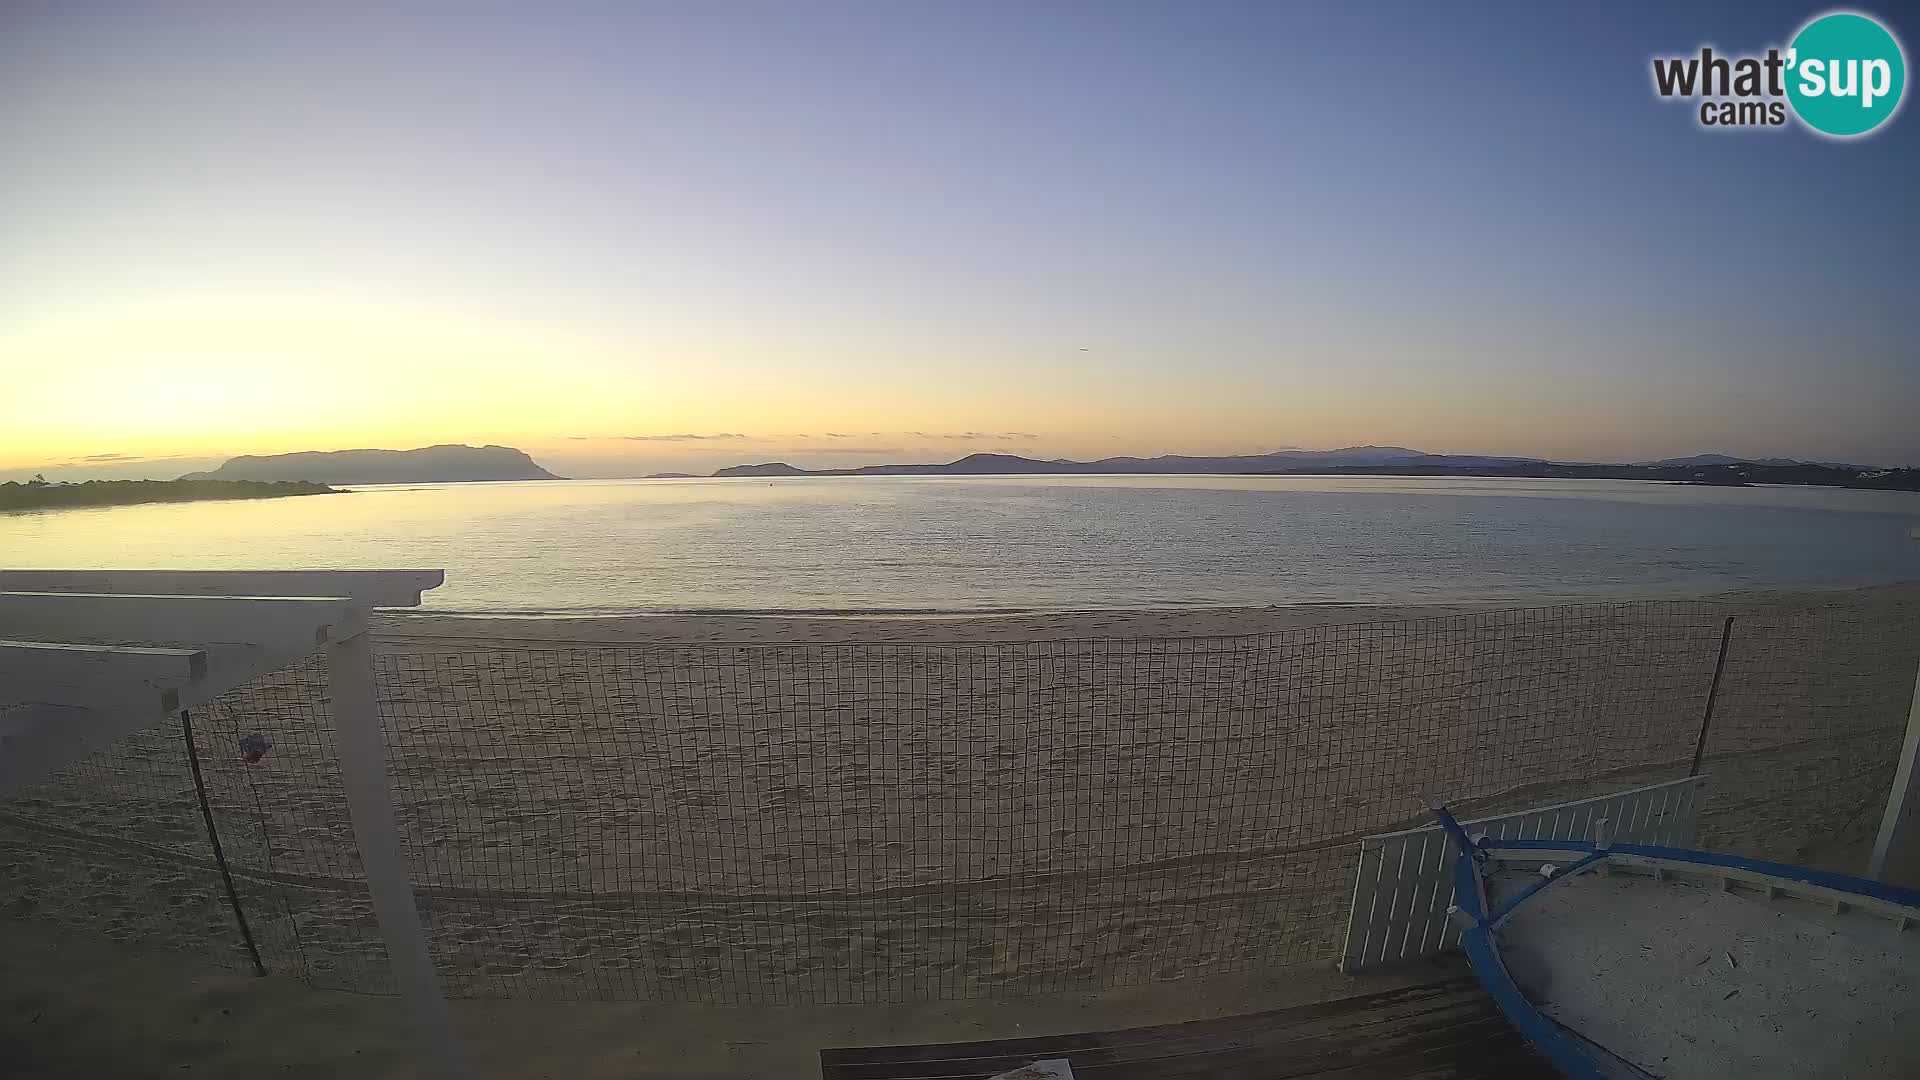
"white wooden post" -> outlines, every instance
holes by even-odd
[[[363,632],[326,645],[329,699],[344,787],[367,882],[396,983],[412,1009],[433,1070],[447,1080],[466,1080],[471,1074],[452,1025],[450,1011],[428,951],[400,847],[384,757],[384,743],[374,688],[374,672],[368,636]]]
[[[1869,876],[1877,880],[1886,880],[1889,860],[1902,875],[1909,878],[1903,884],[1920,888],[1920,848],[1920,787],[1920,766],[1915,761],[1920,755],[1920,672],[1916,672],[1915,687],[1902,751],[1869,864]]]

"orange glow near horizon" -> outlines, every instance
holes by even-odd
[[[1014,343],[984,335],[915,349],[899,333],[818,340],[664,325],[567,327],[470,309],[397,305],[335,295],[209,293],[65,312],[0,329],[12,403],[0,439],[0,469],[18,470],[104,457],[172,459],[362,447],[404,448],[441,442],[509,443],[586,476],[689,463],[695,471],[741,461],[800,457],[816,467],[896,460],[946,460],[982,448],[1039,457],[1230,453],[1377,443],[1444,452],[1616,459],[1729,447],[1741,441],[1738,417],[1701,416],[1689,401],[1654,389],[1596,399],[1577,380],[1530,381],[1440,364],[1399,372],[1385,385],[1373,373],[1385,359],[1346,345],[1330,363],[1293,342],[1265,365],[1234,349],[1231,378],[1199,378],[1144,351],[1117,347],[1094,359],[1076,349],[1056,363],[1026,363]]]

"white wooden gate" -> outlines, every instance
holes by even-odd
[[[1366,837],[1361,841],[1354,893],[1340,969],[1352,973],[1438,954],[1457,945],[1460,933],[1447,920],[1446,913],[1453,900],[1453,846],[1436,825],[1412,830]],[[1692,847],[1705,777],[1692,777],[1601,797],[1464,822],[1467,832],[1502,839],[1589,840],[1596,820],[1606,819],[1611,838],[1620,842]]]

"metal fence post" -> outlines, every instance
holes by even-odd
[[[1735,619],[1735,616],[1727,616],[1724,621],[1718,654],[1688,776],[1699,776],[1709,732],[1714,713]]]
[[[1890,859],[1894,861],[1909,885],[1920,883],[1920,826],[1915,820],[1920,814],[1920,791],[1916,791],[1916,784],[1920,782],[1920,768],[1916,768],[1916,758],[1920,756],[1920,670],[1916,670],[1914,693],[1902,750],[1869,863],[1869,877],[1885,881]]]
[[[264,966],[236,889],[218,834],[199,760],[190,713],[184,709],[180,711],[182,730],[199,804],[205,823],[212,853],[223,881],[225,891],[256,976],[264,976],[269,974]]]
[[[375,692],[372,653],[365,631],[326,644],[327,690],[345,793],[370,894],[395,981],[411,1007],[433,1071],[447,1080],[464,1080],[471,1075],[452,1024],[450,1012],[422,930],[408,873],[400,850],[384,755],[384,742]]]

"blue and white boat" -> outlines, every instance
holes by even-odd
[[[1920,1078],[1920,892],[1808,868],[1685,849],[1608,842],[1603,826],[1592,841],[1498,840],[1469,835],[1443,806],[1433,810],[1455,846],[1455,906],[1449,910],[1473,970],[1509,1021],[1566,1076],[1579,1079],[1724,1077]]]

